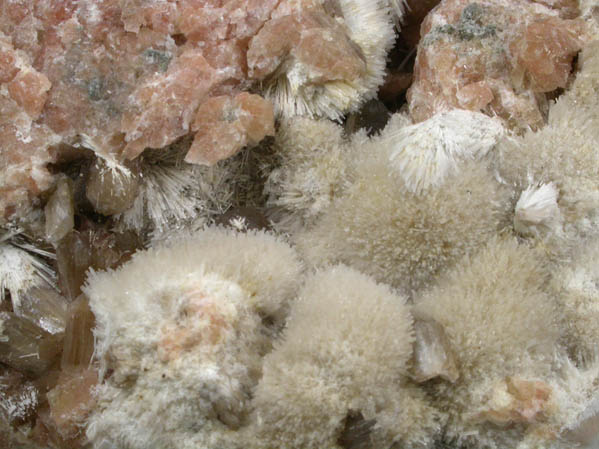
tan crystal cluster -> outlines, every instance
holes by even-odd
[[[14,283],[23,290],[10,292],[12,301],[0,301],[0,421],[14,428],[5,435],[0,431],[1,447],[12,448],[26,439],[28,447],[51,448],[79,448],[86,444],[82,426],[96,402],[94,391],[98,384],[98,366],[92,359],[95,349],[95,339],[92,331],[95,326],[95,319],[86,296],[81,293],[81,288],[90,269],[103,269],[112,268],[125,261],[136,248],[132,247],[135,238],[107,232],[99,228],[90,227],[77,231],[68,229],[56,249],[56,264],[60,292],[53,287],[49,278]],[[25,245],[16,241],[14,251],[24,251]],[[7,258],[6,248],[0,248],[0,253]],[[57,235],[51,224],[49,236]],[[31,271],[41,269],[32,262]],[[12,254],[15,261],[24,255]]]
[[[587,39],[585,21],[571,18],[574,1],[563,5],[552,2],[547,6],[527,0],[482,0],[478,2],[467,0],[445,0],[423,21],[414,72],[414,82],[408,92],[410,114],[415,121],[423,121],[437,113],[457,108],[483,112],[503,119],[509,127],[517,129],[540,128],[544,124],[548,107],[546,95],[566,87],[572,71],[572,61]]]

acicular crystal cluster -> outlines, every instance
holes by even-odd
[[[0,448],[22,449],[596,449],[599,439],[599,186],[599,5],[585,0],[0,0]]]

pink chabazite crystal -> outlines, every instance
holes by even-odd
[[[21,70],[11,81],[7,83],[7,88],[10,96],[32,119],[36,119],[41,113],[47,98],[47,93],[51,86],[50,82],[46,76],[32,69],[28,71]]]
[[[26,209],[32,199],[52,185],[52,178],[45,166],[54,159],[49,150],[50,146],[58,142],[57,137],[46,126],[34,122],[39,116],[44,106],[51,84],[47,77],[32,67],[24,54],[17,51],[12,44],[10,38],[0,32],[0,211],[0,223],[20,208]]]
[[[199,107],[191,130],[196,131],[194,140],[185,160],[191,163],[212,165],[220,160],[230,157],[246,145],[251,144],[255,145],[267,135],[274,135],[274,116],[272,104],[259,96],[244,92],[234,97],[222,96],[210,98]]]
[[[134,92],[132,103],[132,111],[126,113],[123,117],[121,128],[126,134],[127,145],[124,152],[128,158],[136,158],[146,147],[161,148],[187,133],[195,112],[198,107],[207,96],[210,90],[218,80],[218,75],[202,55],[200,51],[188,50],[179,57],[171,66],[166,73],[153,77]]]
[[[414,83],[408,92],[410,113],[415,121],[424,121],[439,112],[456,108],[482,111],[500,117],[511,127],[517,129],[535,128],[543,125],[544,94],[565,87],[572,69],[572,60],[585,41],[584,21],[559,18],[559,9],[553,9],[525,0],[483,0],[476,2],[469,0],[445,0],[427,16],[423,24],[414,73]],[[556,8],[562,4],[554,1]]]
[[[565,87],[572,68],[571,64],[573,57],[581,48],[581,25],[575,22],[567,22],[556,17],[548,17],[548,18],[530,23],[514,38],[509,43],[510,52],[516,59],[512,73],[515,79],[519,75],[523,76],[522,86],[527,86],[536,92],[548,92]]]

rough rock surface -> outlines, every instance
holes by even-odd
[[[410,113],[414,121],[423,121],[440,112],[456,108],[480,111],[501,117],[509,127],[517,129],[537,128],[543,125],[547,108],[546,94],[566,86],[572,70],[572,60],[585,42],[585,24],[582,20],[561,18],[556,10],[528,1],[485,0],[478,2],[467,0],[445,0],[423,21],[414,74],[414,83],[407,93]]]
[[[147,148],[163,148],[185,135],[198,135],[188,161],[209,164],[231,155],[245,145],[255,145],[262,137],[273,133],[272,107],[257,95],[240,94],[255,86],[259,92],[265,79],[290,68],[287,62],[292,55],[305,72],[288,75],[316,92],[327,82],[345,83],[353,89],[365,75],[369,84],[356,95],[345,99],[343,92],[334,104],[346,110],[357,107],[365,92],[373,93],[383,79],[381,67],[367,67],[361,47],[355,41],[356,20],[344,24],[343,11],[312,0],[185,0],[174,2],[163,0],[50,0],[43,2],[20,2],[4,0],[0,2],[0,112],[0,194],[0,221],[22,217],[42,193],[53,186],[53,178],[46,166],[59,160],[62,147],[88,148],[113,164],[137,157]],[[351,0],[346,8],[378,8],[375,15],[385,17],[385,10],[381,2],[366,3]],[[260,117],[247,122],[241,115],[238,121],[229,118],[235,108]],[[204,120],[205,109],[212,110],[212,119]],[[378,50],[384,57],[385,47]]]

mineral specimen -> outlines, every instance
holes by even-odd
[[[403,179],[407,189],[412,192],[420,194],[429,188],[442,185],[446,177],[459,172],[458,166],[462,160],[480,160],[492,149],[505,131],[498,120],[491,119],[479,113],[475,113],[465,110],[456,109],[448,112],[437,114],[429,120],[409,126],[391,128],[385,132],[384,140],[391,142],[393,148],[389,160]]]
[[[48,263],[48,258],[52,258],[52,253],[37,247],[29,242],[24,235],[12,230],[7,230],[0,237],[0,298],[4,300],[7,290],[10,294],[12,302],[18,306],[20,294],[33,287],[52,286],[55,282],[55,273]]]
[[[304,228],[293,236],[298,248],[310,263],[319,266],[334,263],[343,263],[373,276],[377,281],[388,283],[408,295],[425,285],[442,270],[450,266],[464,254],[469,254],[493,236],[507,217],[510,192],[498,183],[488,169],[485,161],[455,160],[445,153],[443,138],[435,136],[425,136],[421,138],[426,144],[430,141],[429,153],[418,153],[418,145],[423,143],[416,139],[410,141],[412,126],[403,132],[404,121],[398,113],[381,134],[348,152],[345,171],[348,186],[336,197],[311,227]],[[392,159],[397,150],[408,148],[413,145],[414,163],[411,169],[433,179],[431,188],[424,192],[414,192],[414,183],[407,172]],[[456,170],[437,182],[427,163],[432,159],[432,169],[437,157],[444,161],[450,160]],[[481,133],[485,136],[479,143],[483,154],[494,141],[496,126],[492,119],[490,127]],[[467,136],[471,129],[466,129],[459,139],[472,142]],[[477,151],[475,146],[465,151]]]
[[[553,183],[543,184],[537,187],[532,186],[523,191],[515,207],[514,222],[514,227],[515,231],[523,235],[528,235],[538,233],[540,228],[549,229],[555,231],[559,231],[561,216],[557,202],[558,193]]]
[[[50,0],[44,8],[10,2],[0,5],[4,12],[0,27],[2,70],[0,77],[3,120],[0,124],[0,143],[5,150],[0,157],[1,193],[0,218],[25,218],[41,193],[52,187],[52,176],[46,166],[60,158],[61,144],[90,149],[114,166],[140,155],[147,147],[162,148],[185,136],[197,136],[188,160],[211,164],[273,133],[272,107],[259,96],[245,92],[255,83],[285,114],[322,114],[338,118],[374,95],[383,78],[385,56],[394,34],[386,1],[344,0],[333,6],[316,1],[208,1],[186,0],[179,2],[150,1],[84,0],[75,3]],[[220,126],[213,127],[205,114],[210,109]],[[116,210],[97,205],[100,212],[111,216]],[[279,32],[285,32],[287,39],[279,39]],[[97,195],[90,186],[92,202]],[[293,81],[289,91],[287,81]]]
[[[39,327],[52,334],[60,334],[64,333],[67,320],[67,301],[55,289],[47,287],[34,287],[26,291],[20,295],[20,301],[13,303],[14,312],[19,316],[27,319],[38,325]]]
[[[228,158],[247,145],[257,145],[266,135],[274,136],[274,119],[272,105],[259,96],[246,93],[242,93],[233,98],[222,96],[211,98],[203,103],[198,109],[191,129],[196,132],[192,145],[185,159],[185,162],[208,165],[212,165],[220,160]]]
[[[564,336],[564,342],[573,359],[579,364],[586,360],[593,360],[596,352],[596,342],[599,337],[599,327],[597,326],[599,314],[599,272],[596,267],[595,261],[598,244],[596,237],[574,247],[573,254],[568,262],[562,265],[555,275],[552,285],[556,292],[555,294],[562,308],[563,319],[567,324],[567,330]]]
[[[139,175],[137,167],[132,164],[127,167],[115,166],[111,167],[99,159],[91,166],[86,185],[86,196],[94,208],[97,212],[106,215],[112,215],[124,212],[132,206],[138,193]]]
[[[437,285],[416,300],[416,309],[418,313],[433,319],[442,325],[452,346],[461,349],[456,353],[460,376],[453,388],[440,383],[433,386],[435,402],[447,421],[446,433],[459,442],[487,447],[516,447],[517,442],[522,440],[528,429],[517,427],[511,432],[485,424],[485,420],[504,424],[513,421],[533,425],[538,414],[547,409],[547,402],[552,390],[548,385],[550,379],[552,358],[560,332],[558,321],[558,309],[543,288],[550,272],[541,252],[518,243],[512,238],[492,238],[483,250],[471,257],[466,257],[452,270],[440,278]]]
[[[95,404],[94,389],[97,385],[98,381],[98,374],[96,370],[90,369],[83,369],[76,371],[64,371],[62,372],[57,386],[48,392],[47,396],[50,408],[50,417],[60,436],[66,440],[78,438],[84,441],[83,437],[82,427],[88,415]]]
[[[68,371],[86,370],[90,367],[95,346],[94,347],[95,340],[92,331],[96,324],[94,315],[90,309],[89,301],[85,295],[82,295],[69,305],[68,314],[68,318],[66,325],[61,362],[61,368],[63,372]]]
[[[90,417],[87,435],[96,446],[107,440],[115,445],[143,448],[162,446],[195,447],[214,444],[226,447],[246,447],[242,434],[234,430],[246,424],[252,390],[261,376],[262,357],[271,347],[269,336],[283,325],[289,302],[295,293],[301,278],[302,266],[292,249],[271,235],[261,232],[238,233],[217,228],[206,230],[191,238],[183,238],[138,254],[116,272],[93,273],[85,289],[97,321],[95,332],[97,339],[96,353],[105,368],[113,372],[98,389],[98,405]]]
[[[319,273],[308,280],[291,310],[281,344],[265,359],[263,376],[256,389],[255,398],[257,430],[266,441],[265,447],[294,447],[311,448],[334,447],[347,415],[360,413],[366,421],[374,421],[369,437],[375,447],[390,447],[393,441],[401,440],[409,443],[426,441],[436,427],[435,414],[420,394],[403,387],[413,343],[411,332],[412,318],[403,298],[396,296],[387,286],[379,285],[367,276],[341,265]],[[395,419],[401,413],[402,419]]]
[[[44,210],[45,214],[45,228],[47,239],[51,242],[56,244],[69,232],[74,228],[74,216],[75,208],[71,183],[67,178],[61,178],[57,183],[56,188],[47,203]]]
[[[551,388],[547,383],[540,381],[531,381],[518,378],[507,377],[506,379],[499,382],[494,386],[490,395],[489,403],[485,406],[488,408],[481,412],[480,418],[501,426],[516,422],[531,424],[545,419],[551,393]]]
[[[53,335],[26,319],[9,312],[0,312],[0,361],[22,372],[39,375],[45,372],[56,360],[60,354],[62,339],[62,335]]]
[[[282,2],[274,16],[250,42],[247,57],[250,78],[267,79],[265,95],[272,100],[277,112],[286,116],[300,115],[321,116],[337,119],[345,112],[356,109],[363,101],[371,98],[383,80],[385,55],[391,45],[394,35],[392,23],[385,2],[378,0],[340,0],[328,3],[335,6],[332,17],[325,10],[327,2],[305,1],[315,6],[303,8],[291,8]],[[278,39],[280,35],[285,35],[285,39]]]
[[[558,18],[553,10],[525,0],[508,1],[502,0],[486,0],[479,2],[467,0],[445,0],[428,15],[423,24],[414,73],[414,83],[408,93],[410,113],[415,121],[423,121],[437,113],[457,108],[479,111],[502,118],[510,127],[516,129],[539,128],[543,126],[546,103],[544,94],[566,86],[572,67],[572,60],[585,41],[585,24],[582,20]]]
[[[304,117],[281,122],[275,141],[275,146],[279,164],[270,174],[265,186],[265,191],[268,195],[267,205],[271,208],[271,217],[279,230],[294,230],[301,226],[310,226],[316,218],[329,208],[335,197],[339,196],[342,190],[347,164],[345,153],[351,150],[340,126],[327,120],[312,120]]]
[[[413,358],[413,363],[411,377],[417,382],[423,382],[438,377],[443,378],[451,382],[455,382],[459,378],[459,373],[454,352],[443,328],[440,324],[430,319],[416,317],[414,324],[414,330],[415,336]]]
[[[579,57],[581,68],[570,89],[550,106],[547,125],[538,131],[529,130],[522,136],[507,136],[499,142],[497,156],[498,173],[507,184],[515,185],[520,191],[527,191],[531,184],[546,185],[532,196],[532,189],[523,193],[523,202],[539,201],[543,203],[535,206],[536,213],[531,210],[532,204],[527,204],[529,219],[532,212],[533,220],[541,223],[525,223],[531,232],[534,226],[537,236],[545,239],[552,252],[561,253],[570,245],[563,246],[567,242],[574,242],[588,235],[589,227],[598,220],[599,191],[596,182],[596,173],[599,168],[599,156],[595,150],[599,137],[599,119],[595,111],[599,103],[595,93],[599,87],[599,45],[595,43],[585,48]],[[517,210],[516,225],[522,216],[523,210]],[[550,237],[552,241],[547,241],[545,237]]]
[[[599,114],[599,5],[593,0],[0,0],[0,449],[548,449],[596,449],[599,372],[599,271],[595,260],[599,245]]]
[[[187,133],[196,111],[201,102],[206,99],[210,90],[219,80],[215,69],[210,66],[200,51],[190,49],[182,53],[178,59],[170,64],[167,72],[157,74],[138,87],[132,95],[132,106],[130,111],[123,116],[122,127],[127,143],[125,153],[128,158],[135,158],[147,147],[158,148],[163,147]]]
[[[138,238],[130,233],[112,233],[93,225],[90,229],[73,230],[62,239],[56,250],[58,278],[59,285],[64,296],[73,301],[81,294],[81,290],[90,269],[100,270],[110,268],[114,268],[125,261],[141,246]]]
[[[4,34],[4,29],[0,26],[0,59],[2,63],[0,74],[0,146],[2,150],[0,157],[0,224],[17,212],[19,216],[24,213],[39,193],[51,187],[52,178],[45,165],[54,160],[48,147],[58,142],[58,138],[49,128],[38,121],[47,99],[51,83],[47,77],[32,66],[32,56],[14,46],[11,37]]]
[[[19,372],[3,366],[0,370],[0,415],[2,419],[11,424],[18,423],[22,423],[32,417],[35,413],[40,401],[40,393],[33,383],[27,380],[25,376]]]

